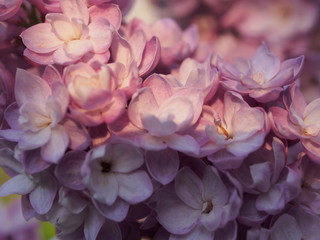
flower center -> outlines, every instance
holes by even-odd
[[[221,135],[225,135],[225,137],[226,135],[225,140],[233,139],[233,138],[230,134],[226,129],[226,128],[222,126],[221,121],[220,119],[215,119],[214,122],[217,127],[218,133]]]
[[[265,78],[264,73],[260,72],[255,72],[257,73],[253,73],[252,76],[251,76],[254,81],[260,84],[263,84],[265,82]]]
[[[204,214],[208,214],[212,211],[213,207],[213,205],[211,201],[206,201],[206,203],[205,201],[203,205],[202,212],[200,213]]]
[[[103,162],[100,162],[101,170],[102,173],[107,173],[111,171],[111,166],[113,166],[109,163],[105,161],[101,161]]]

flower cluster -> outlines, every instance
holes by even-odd
[[[238,239],[259,240],[313,240],[320,236],[320,95],[311,101],[305,98],[301,90],[303,66],[309,56],[286,54],[287,48],[269,50],[278,38],[287,43],[294,36],[307,35],[316,21],[316,10],[310,11],[309,17],[295,27],[293,20],[305,14],[316,4],[311,1],[296,0],[290,9],[284,9],[290,1],[228,1],[229,11],[224,8],[219,1],[202,1],[215,10],[221,29],[234,28],[241,35],[254,39],[259,38],[260,44],[254,51],[232,53],[232,43],[227,54],[217,36],[209,39],[198,24],[183,29],[171,18],[160,19],[150,25],[137,18],[127,22],[122,18],[134,2],[124,0],[22,0],[0,2],[0,38],[1,44],[0,87],[0,165],[11,178],[0,187],[0,197],[15,193],[21,195],[22,211],[26,220],[34,218],[54,224],[58,238],[69,240],[121,239],[188,240]],[[257,29],[259,20],[277,10],[291,11],[285,20],[289,25],[288,32],[276,31],[279,26],[276,18]],[[199,1],[163,1],[172,12],[180,16],[189,14]],[[260,3],[266,8],[262,14],[256,11]],[[244,38],[239,40],[240,48],[244,42]]]

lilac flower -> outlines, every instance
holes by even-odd
[[[107,7],[100,7],[92,6],[89,10],[84,0],[79,1],[71,0],[60,1],[62,13],[52,13],[46,15],[46,22],[35,25],[24,31],[21,35],[22,40],[27,47],[24,53],[30,59],[40,64],[51,64],[55,63],[62,64],[74,63],[86,55],[92,53],[100,55],[109,55],[108,51],[112,40],[112,33],[114,29],[118,29],[121,17],[119,14],[113,14],[111,18],[102,17],[103,13],[107,13],[110,8],[117,12],[115,5]],[[106,58],[105,62],[109,61]]]
[[[120,80],[108,65],[99,67],[101,68],[96,71],[86,63],[79,63],[77,64],[66,67],[64,71],[64,80],[68,89],[68,91],[72,101],[70,107],[72,114],[78,121],[85,125],[90,126],[100,125],[103,121],[108,123],[113,121],[121,114],[125,107],[126,101],[125,95],[121,90],[117,89],[120,84]]]
[[[195,135],[198,130],[200,135],[197,140],[201,145],[201,156],[208,156],[208,159],[221,168],[235,168],[239,167],[243,159],[250,153],[262,146],[265,137],[269,130],[269,124],[264,110],[260,108],[253,108],[248,105],[239,94],[232,92],[226,92],[223,97],[217,97],[211,107],[207,106],[204,106],[202,116],[195,129]]]
[[[248,232],[247,240],[302,240],[300,239],[309,240],[316,240],[320,233],[320,218],[308,210],[302,207],[292,207],[288,212],[283,214],[276,219],[270,229],[260,228],[262,229],[253,229]]]
[[[33,174],[29,174],[24,171],[23,167],[19,161],[14,158],[14,150],[10,147],[2,147],[0,150],[1,154],[0,161],[0,166],[8,170],[12,178],[3,184],[0,188],[0,196],[7,196],[13,193],[23,195],[28,195],[32,208],[39,214],[44,214],[48,212],[51,208],[58,189],[58,184],[56,180],[52,174],[48,171],[44,171],[37,173]]]
[[[142,30],[146,35],[147,39],[150,40],[154,36],[159,37],[161,48],[161,59],[162,63],[169,67],[172,64],[181,62],[185,58],[190,56],[196,49],[198,42],[198,36],[197,27],[194,25],[192,25],[183,31],[179,27],[176,22],[169,18],[165,18],[157,21],[150,26],[136,19],[132,22],[134,31]]]
[[[173,72],[173,76],[169,75],[165,77],[168,79],[169,84],[171,84],[175,88],[190,88],[202,90],[205,100],[204,102],[207,102],[212,99],[218,88],[220,76],[218,72],[217,68],[213,67],[211,63],[213,56],[209,55],[203,63],[197,61],[190,58],[186,58],[181,64],[179,69],[177,73]]]
[[[320,108],[320,98],[314,100],[308,104],[306,103],[304,98],[298,87],[295,84],[291,86],[285,102],[285,109],[278,107],[270,107],[269,114],[274,132],[280,136],[289,139],[300,139],[301,142],[305,150],[309,157],[315,161],[320,161],[320,126],[319,122]]]
[[[130,104],[128,108],[128,120],[123,115],[122,121],[111,125],[110,129],[115,135],[115,136],[130,142],[135,145],[143,148],[147,150],[155,151],[170,148],[190,154],[198,155],[199,149],[199,145],[191,136],[187,134],[187,130],[197,121],[200,115],[203,102],[203,97],[202,93],[199,89],[185,88],[176,90],[172,88],[166,79],[159,75],[153,75],[144,81],[144,87],[136,92],[133,96]],[[118,132],[117,128],[122,129]]]
[[[272,142],[272,148],[269,150],[262,148],[248,156],[244,161],[240,168],[232,171],[232,173],[239,181],[244,188],[244,191],[254,195],[258,195],[255,201],[251,203],[253,206],[246,205],[246,210],[255,208],[259,211],[271,214],[277,214],[285,208],[286,204],[298,196],[300,192],[301,174],[296,164],[287,165],[287,156],[284,144],[279,139],[274,138]],[[242,214],[251,214],[247,211]]]
[[[60,123],[66,112],[69,101],[69,97],[64,85],[59,82],[55,82],[51,87],[41,78],[26,71],[18,69],[16,76],[15,95],[16,99],[16,103],[10,105],[5,112],[5,118],[12,129],[1,130],[0,135],[11,141],[18,142],[18,146],[23,150],[29,150],[41,148],[41,155],[47,162],[56,162],[61,158],[69,143],[69,138],[66,129]]]
[[[100,204],[106,204],[108,209],[112,205],[115,209],[117,205],[121,205],[136,204],[146,199],[151,196],[153,189],[150,179],[145,171],[137,169],[144,163],[144,158],[141,150],[130,145],[124,144],[105,144],[93,149],[88,153],[81,169],[84,183],[92,194],[93,199],[97,200],[97,205],[103,211],[104,206]],[[125,211],[124,216],[125,218],[126,213]]]
[[[302,56],[292,59],[287,60],[281,63],[277,57],[270,53],[266,45],[264,42],[249,61],[241,60],[232,65],[226,63],[221,66],[222,75],[225,80],[221,82],[225,88],[243,94],[249,94],[249,96],[260,102],[267,102],[272,101],[278,98],[280,93],[283,91],[283,87],[293,82],[298,76],[302,67],[304,57]]]
[[[157,203],[156,210],[158,215],[158,219],[162,226],[174,236],[169,239],[194,239],[197,235],[197,239],[212,239],[217,229],[225,227],[228,223],[236,218],[241,204],[241,199],[240,194],[234,186],[226,181],[222,181],[218,173],[214,168],[208,167],[205,169],[203,177],[200,179],[189,167],[184,167],[179,172],[175,179],[175,183],[167,186],[160,191],[157,195]]]

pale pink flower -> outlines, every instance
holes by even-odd
[[[108,65],[101,66],[99,70],[95,70],[87,64],[83,63],[80,63],[66,67],[64,73],[64,80],[71,98],[70,110],[73,116],[80,122],[85,125],[90,126],[98,125],[104,122],[108,123],[113,121],[121,114],[125,107],[126,103],[126,98],[124,93],[118,89],[121,83],[119,78]]]
[[[267,102],[272,101],[278,98],[280,94],[284,89],[283,87],[291,83],[296,80],[300,73],[302,68],[304,57],[302,56],[287,60],[281,63],[279,59],[270,52],[267,46],[263,43],[257,50],[251,59],[247,61],[243,59],[239,60],[232,65],[227,63],[222,63],[220,67],[224,81],[222,81],[223,86],[227,89],[238,92],[242,94],[247,94],[251,97],[260,102]]]
[[[203,102],[203,96],[200,90],[187,88],[174,90],[164,77],[154,74],[144,81],[144,88],[138,90],[133,96],[128,108],[128,117],[122,116],[120,121],[110,126],[111,131],[118,137],[130,142],[147,150],[161,150],[169,147],[176,150],[188,153],[198,154],[199,146],[192,137],[186,132],[198,119],[200,115]]]
[[[161,47],[161,62],[167,66],[177,63],[181,62],[184,58],[189,57],[196,49],[198,42],[198,33],[196,25],[192,25],[183,31],[175,21],[169,18],[164,18],[157,21],[151,25],[148,25],[137,19],[133,20],[130,27],[132,31],[136,31],[140,29],[146,34],[147,40],[150,40],[154,35],[159,39]]]
[[[23,150],[28,150],[41,148],[41,155],[46,161],[53,162],[57,162],[63,155],[69,143],[69,138],[66,130],[60,123],[65,116],[69,101],[68,93],[64,85],[60,82],[55,82],[51,87],[41,78],[26,71],[18,69],[16,76],[15,94],[16,102],[9,106],[5,113],[5,117],[11,129],[2,130],[0,134],[7,139],[13,141],[18,142],[18,146]]]
[[[93,6],[88,9],[84,0],[79,1],[73,0],[67,0],[59,2],[63,13],[52,13],[46,15],[46,22],[35,25],[22,32],[21,37],[27,48],[24,53],[30,59],[40,64],[53,64],[51,63],[66,64],[73,63],[78,61],[84,57],[96,54],[105,56],[104,61],[108,61],[109,52],[109,48],[111,44],[113,31],[119,28],[121,20],[121,15],[118,8],[114,5]],[[103,14],[112,12],[111,17],[103,17]]]
[[[197,139],[201,146],[201,155],[204,156],[208,155],[208,159],[221,168],[235,168],[239,167],[243,159],[250,153],[262,146],[265,138],[269,131],[269,123],[265,111],[262,109],[257,107],[253,108],[248,105],[238,93],[232,92],[226,92],[223,98],[217,98],[211,106],[204,106],[203,109],[202,117],[198,123],[195,132],[199,131],[202,135]]]
[[[298,87],[295,84],[290,87],[290,96],[286,96],[289,98],[285,103],[286,108],[276,107],[271,107],[269,110],[269,114],[271,121],[273,129],[278,136],[288,139],[300,139],[301,142],[306,152],[313,161],[320,162],[320,124],[319,120],[320,112],[320,98],[314,100],[308,104],[306,102],[303,96]]]
[[[7,19],[11,17],[16,14],[19,10],[22,3],[22,0],[0,0],[0,21],[2,21]]]
[[[185,59],[180,66],[179,70],[176,72],[172,72],[173,76],[169,75],[165,76],[170,84],[174,88],[191,88],[198,89],[202,91],[205,98],[205,102],[209,101],[214,95],[217,90],[219,83],[220,76],[217,68],[213,66],[211,62],[214,57],[210,55],[205,61],[204,63],[199,62],[190,58]]]

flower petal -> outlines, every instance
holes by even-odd
[[[121,173],[116,174],[117,181],[119,186],[119,196],[127,202],[131,204],[136,204],[145,200],[150,197],[153,191],[153,187],[149,177],[144,171],[139,170],[129,174],[119,174]]]

